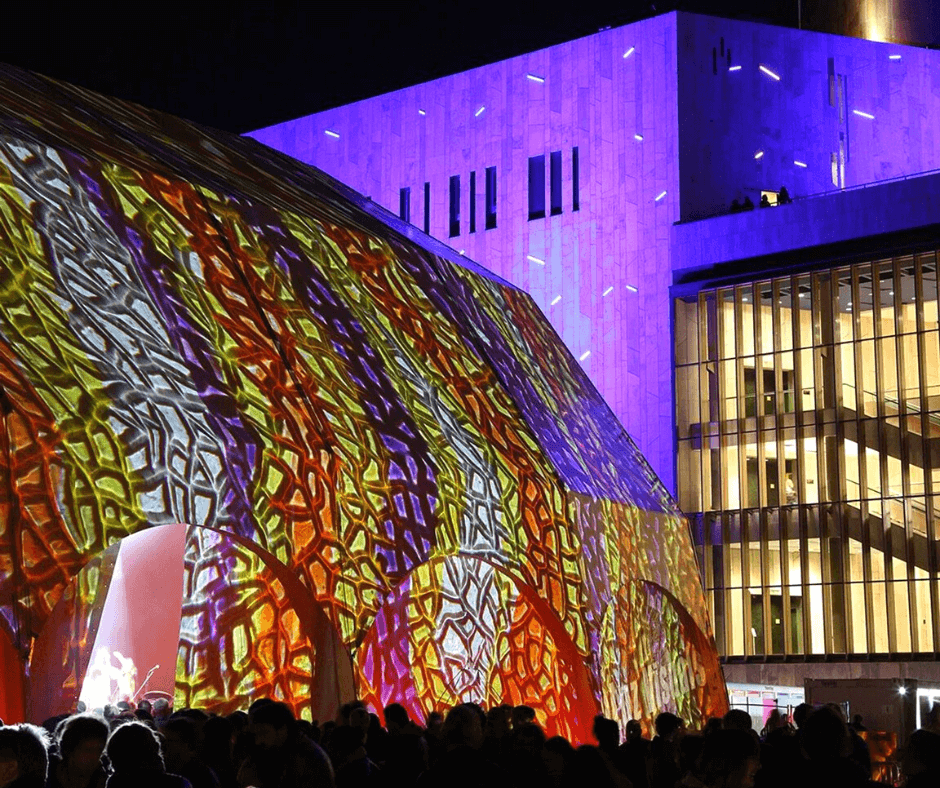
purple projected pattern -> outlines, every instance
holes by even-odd
[[[785,186],[797,197],[940,167],[940,99],[931,76],[940,66],[940,54],[926,50],[682,13],[672,13],[251,133],[251,137],[322,169],[396,213],[401,187],[417,193],[430,183],[430,233],[532,295],[668,489],[673,490],[674,462],[669,290],[673,271],[688,267],[688,247],[673,247],[674,222],[725,210],[732,200]],[[555,153],[561,157],[561,214],[528,220],[528,158]],[[473,171],[477,178],[475,232],[464,222],[451,238],[448,182],[459,174],[462,185]],[[484,171],[494,166],[497,174],[496,229],[482,229]],[[745,242],[748,254],[760,254],[764,237],[756,234]],[[423,207],[414,200],[410,221],[424,227]],[[469,189],[462,188],[459,215],[470,216]],[[816,225],[820,237],[835,226],[834,214]],[[573,178],[577,148],[578,182]]]

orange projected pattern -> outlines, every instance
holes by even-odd
[[[285,699],[300,713],[355,692],[377,706],[401,700],[417,715],[460,700],[530,704],[550,731],[586,739],[594,712],[647,719],[668,708],[696,722],[726,703],[686,523],[636,448],[529,297],[500,281],[417,245],[324,175],[244,139],[224,136],[40,78],[0,69],[0,381],[7,401],[0,441],[0,622],[24,653],[42,629],[67,583],[88,561],[130,533],[168,523],[189,523],[175,700],[228,711],[260,693]],[[60,656],[74,676],[85,654]],[[34,691],[55,670],[33,671]]]

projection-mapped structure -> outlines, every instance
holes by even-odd
[[[4,419],[0,438],[1,607],[5,658],[19,654],[21,672],[4,685],[7,718],[23,685],[31,717],[67,710],[76,700],[171,692],[176,702],[229,711],[260,693],[285,699],[300,713],[332,716],[336,703],[358,695],[378,707],[398,699],[416,715],[463,700],[531,704],[549,731],[584,739],[597,711],[624,720],[674,710],[694,723],[725,708],[726,701],[686,522],[576,363],[527,295],[473,267],[443,257],[443,247],[408,241],[409,230],[327,177],[261,146],[14,70],[0,71],[0,379]],[[148,639],[170,644],[169,657],[141,650]]]

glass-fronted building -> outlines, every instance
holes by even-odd
[[[937,568],[937,532],[940,521],[940,354],[936,249],[703,289],[674,299],[679,505],[691,516],[719,648],[728,658],[934,654],[940,641]]]

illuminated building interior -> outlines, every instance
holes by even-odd
[[[937,259],[934,250],[701,291],[675,301],[679,503],[686,512],[696,512],[696,538],[720,650],[729,657],[770,655],[933,654],[938,648],[937,526],[940,521],[940,454],[940,344],[938,340]]]

